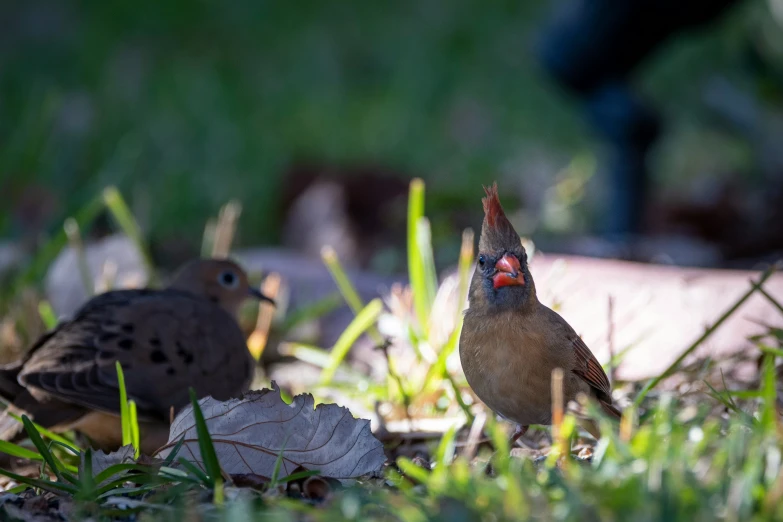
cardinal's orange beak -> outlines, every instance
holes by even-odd
[[[525,284],[524,275],[517,257],[511,254],[505,254],[495,265],[496,272],[493,278],[493,286],[496,289],[506,286],[521,286]]]

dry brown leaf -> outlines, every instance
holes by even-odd
[[[253,474],[268,477],[273,476],[276,460],[282,449],[283,457],[278,478],[285,478],[299,466],[309,470],[318,470],[322,476],[340,479],[349,479],[372,473],[380,472],[386,460],[382,444],[371,434],[369,420],[354,419],[348,409],[334,404],[320,404],[314,408],[314,400],[311,394],[297,395],[290,406],[282,401],[278,386],[272,381],[272,389],[248,392],[242,398],[221,402],[209,397],[199,400],[222,470],[229,475]],[[184,436],[184,442],[178,456],[191,461],[203,468],[192,407],[188,406],[179,413],[172,424],[168,443],[158,451],[157,457],[166,458],[178,441]]]

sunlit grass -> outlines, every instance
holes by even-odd
[[[768,520],[783,517],[783,452],[783,425],[778,417],[775,360],[783,355],[781,330],[771,326],[768,334],[752,339],[763,359],[758,387],[738,390],[707,383],[708,392],[696,401],[671,394],[651,394],[661,380],[681,370],[676,363],[646,385],[618,424],[608,419],[590,402],[583,405],[599,426],[602,436],[595,446],[583,447],[578,458],[572,451],[581,440],[576,416],[555,400],[552,445],[538,458],[510,456],[507,426],[474,402],[463,376],[454,364],[474,252],[472,231],[465,232],[454,278],[454,309],[437,308],[439,293],[448,291],[448,282],[438,280],[433,267],[424,207],[425,185],[415,180],[410,193],[418,200],[411,206],[408,241],[411,279],[410,289],[396,288],[397,302],[378,298],[363,303],[333,250],[324,250],[324,261],[342,298],[356,316],[330,350],[300,344],[286,345],[285,353],[321,369],[320,380],[311,393],[322,400],[335,390],[372,408],[388,404],[389,421],[403,419],[408,430],[415,432],[419,421],[449,419],[441,435],[430,442],[427,460],[400,457],[389,463],[384,479],[367,480],[336,490],[325,504],[315,506],[280,496],[289,482],[313,474],[309,471],[279,481],[276,476],[264,492],[235,497],[231,478],[223,475],[197,402],[192,399],[204,469],[176,456],[182,441],[160,466],[153,468],[133,462],[116,465],[95,476],[91,470],[92,451],[76,447],[72,440],[50,432],[20,416],[32,446],[0,442],[0,451],[38,464],[40,472],[35,478],[0,470],[17,483],[16,493],[28,487],[75,499],[86,513],[116,514],[117,510],[108,499],[132,498],[144,520],[179,519],[196,506],[211,520],[265,520],[274,517],[286,520],[303,516],[313,520],[652,520]],[[388,366],[388,376],[379,382],[350,365],[351,350],[364,334],[379,348]],[[121,368],[117,367],[124,443],[133,444],[138,458],[140,435],[135,403],[126,396]],[[754,292],[760,292],[783,313],[779,301],[762,287],[772,268],[751,284],[749,289],[679,360],[701,343]],[[331,296],[283,319],[283,329],[335,308],[338,298]],[[34,312],[51,328],[56,319],[44,300]],[[208,492],[210,501],[193,504],[187,492]],[[483,427],[471,443],[466,443],[466,433],[474,421]],[[560,380],[552,379],[556,398]],[[391,334],[384,322],[396,324]]]

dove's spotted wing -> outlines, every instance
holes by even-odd
[[[210,301],[188,293],[172,290],[125,290],[106,293],[93,299],[81,309],[73,320],[63,324],[30,354],[20,374],[20,380],[32,393],[41,392],[84,407],[115,413],[119,413],[119,395],[115,364],[118,360],[123,368],[129,398],[136,401],[140,418],[168,420],[170,408],[177,410],[188,402],[188,387],[194,387],[199,397],[210,395],[221,401],[237,395],[249,386],[252,370],[252,359],[246,347],[244,336],[233,318],[224,310]]]

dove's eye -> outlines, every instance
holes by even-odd
[[[226,288],[231,289],[237,288],[239,283],[239,279],[233,271],[228,270],[219,274],[218,279],[219,283]]]

